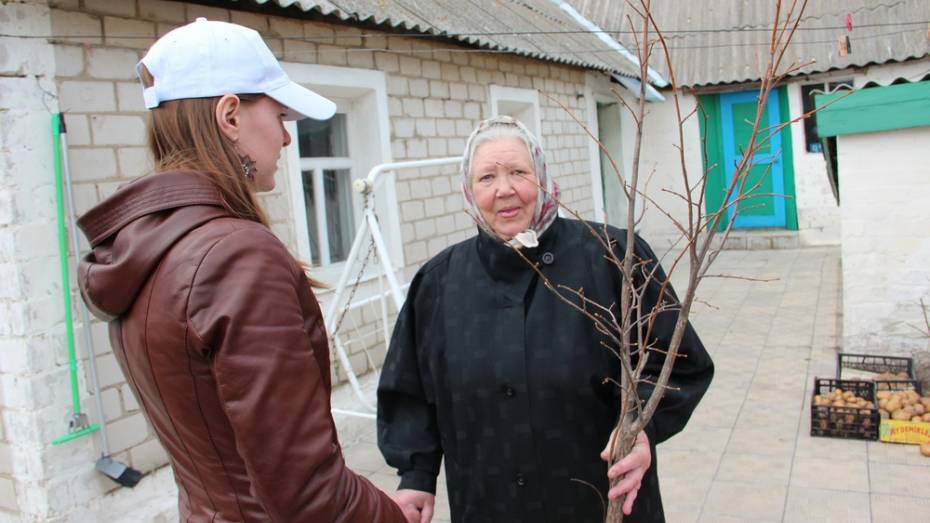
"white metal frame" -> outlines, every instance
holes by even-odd
[[[365,398],[339,333],[334,331],[338,313],[342,310],[354,308],[378,299],[381,303],[382,323],[385,329],[385,341],[389,340],[387,329],[387,308],[384,300],[387,294],[392,298],[397,311],[401,311],[404,301],[404,295],[395,270],[401,267],[393,264],[377,217],[370,204],[363,209],[362,218],[333,294],[326,308],[324,316],[324,324],[334,341],[336,355],[344,369],[351,386],[361,404],[368,412],[361,412],[337,409],[332,412],[374,419],[375,408]],[[373,240],[377,256],[380,262],[380,270],[377,274],[379,282],[379,292],[376,296],[367,298],[355,303],[341,304],[355,265],[359,258],[365,239],[369,237]],[[421,160],[380,164],[371,169],[366,178],[356,180],[353,184],[353,189],[362,194],[374,194],[379,185],[384,179],[385,173],[398,170],[455,164],[461,161],[461,156]],[[389,289],[385,292],[381,286],[382,276],[386,279]]]

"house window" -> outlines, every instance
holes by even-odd
[[[297,122],[297,139],[308,236],[312,265],[323,266],[346,260],[355,230],[356,207],[351,186],[353,175],[353,163],[350,157],[350,149],[346,125],[347,117],[346,113],[337,113],[332,119],[325,121],[306,119]]]
[[[337,103],[337,111],[334,117],[325,121],[308,119],[286,123],[293,140],[285,152],[298,256],[316,267],[313,273],[315,278],[334,287],[344,266],[356,233],[363,219],[363,198],[351,188],[353,180],[365,177],[374,166],[390,161],[390,135],[385,74],[379,71],[306,64],[282,63],[291,80],[306,86]],[[370,203],[378,218],[393,268],[404,267],[397,200],[392,176],[385,176],[377,185]]]
[[[540,136],[540,116],[538,91],[531,89],[514,88],[495,85],[491,85],[489,93],[491,112],[492,116],[507,115],[520,121],[536,136]]]
[[[814,99],[815,95],[833,91],[839,88],[844,87],[852,88],[852,80],[843,80],[835,82],[811,84],[801,86],[802,106],[805,115],[815,109]],[[814,114],[812,116],[803,120],[804,126],[806,150],[811,153],[818,153],[822,152],[822,147],[816,127],[816,118]]]

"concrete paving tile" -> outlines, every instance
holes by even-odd
[[[676,504],[674,509],[669,509],[666,505],[665,512],[666,523],[697,523],[701,512],[701,505],[683,506],[679,504]]]
[[[839,461],[853,461],[866,462],[866,456],[872,453],[868,446],[869,441],[834,438],[814,437],[810,436],[809,432],[798,435],[795,451],[795,460],[805,460],[811,458],[827,458]]]
[[[930,520],[930,499],[924,497],[918,498],[898,495],[878,494],[871,494],[872,523],[925,523]]]
[[[349,446],[343,446],[343,452],[347,466],[352,470],[358,472],[378,472],[389,468],[385,462],[383,457],[379,450],[375,444],[361,442],[357,444]]]
[[[762,427],[749,429],[734,429],[725,452],[730,453],[762,454],[783,459],[789,459],[793,454],[796,438],[795,434],[773,433]]]
[[[698,452],[702,453],[709,458],[715,456],[719,458],[723,453],[729,439],[732,429],[725,427],[711,427],[693,424],[695,420],[693,417],[684,430],[680,433],[660,444],[657,451],[661,460],[665,452],[675,450]]]
[[[907,465],[922,466],[930,466],[930,459],[920,454],[918,445],[911,445],[887,443],[878,441],[868,443],[868,453],[870,461]]]
[[[868,494],[814,488],[792,486],[789,489],[783,522],[788,523],[870,523],[870,499]]]
[[[694,424],[704,427],[708,427],[729,428],[733,426],[739,414],[742,404],[742,397],[735,394],[731,397],[723,400],[710,401],[706,403],[702,401],[694,411],[688,425]]]
[[[728,521],[722,516],[730,516],[744,522],[749,521],[780,521],[783,513],[787,491],[786,486],[747,484],[739,482],[719,481],[714,481],[711,486],[700,521]]]
[[[666,511],[671,510],[680,510],[684,508],[699,507],[703,506],[711,485],[711,481],[701,481],[693,482],[685,475],[661,477],[660,482],[661,494],[663,502],[663,506]],[[696,517],[700,514],[699,510],[693,515]]]
[[[783,485],[787,484],[791,467],[791,461],[761,454],[725,453],[721,458],[716,477],[720,481],[729,481],[765,485]]]
[[[798,420],[775,416],[771,416],[760,413],[750,413],[745,416],[741,416],[734,425],[734,432],[752,431],[760,428],[764,428],[768,431],[770,435],[778,435],[787,438],[793,438],[798,430]]]
[[[818,458],[811,457],[795,460],[791,471],[790,486],[802,488],[820,488],[868,493],[870,489],[869,480],[869,470],[864,460],[854,460],[846,461],[827,456]]]
[[[667,479],[687,478],[687,485],[705,484],[709,486],[710,482],[715,478],[721,457],[720,455],[713,455],[706,452],[686,450],[670,450],[659,448],[657,452],[658,470],[662,486],[662,491],[666,492],[665,483]]]
[[[876,493],[911,496],[930,498],[930,467],[924,466],[893,464],[877,462],[869,462],[869,474],[872,492]]]

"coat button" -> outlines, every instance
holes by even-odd
[[[515,390],[512,386],[508,385],[503,385],[502,390],[503,394],[508,397],[514,397],[515,395]]]
[[[526,485],[526,481],[524,477],[520,472],[516,476],[516,481],[515,479],[516,484],[520,487],[524,487]]]
[[[545,252],[542,256],[542,262],[547,265],[551,265],[554,261],[554,255],[550,252]]]

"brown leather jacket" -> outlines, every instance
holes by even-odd
[[[405,522],[399,507],[369,482],[346,468],[329,408],[331,387],[328,343],[319,306],[301,268],[284,246],[265,226],[228,215],[208,178],[192,172],[168,172],[144,177],[126,186],[83,216],[78,223],[94,248],[79,267],[79,281],[85,300],[97,316],[109,321],[112,348],[146,416],[169,455],[179,489],[180,520],[198,522],[267,521],[309,523],[350,522]]]

